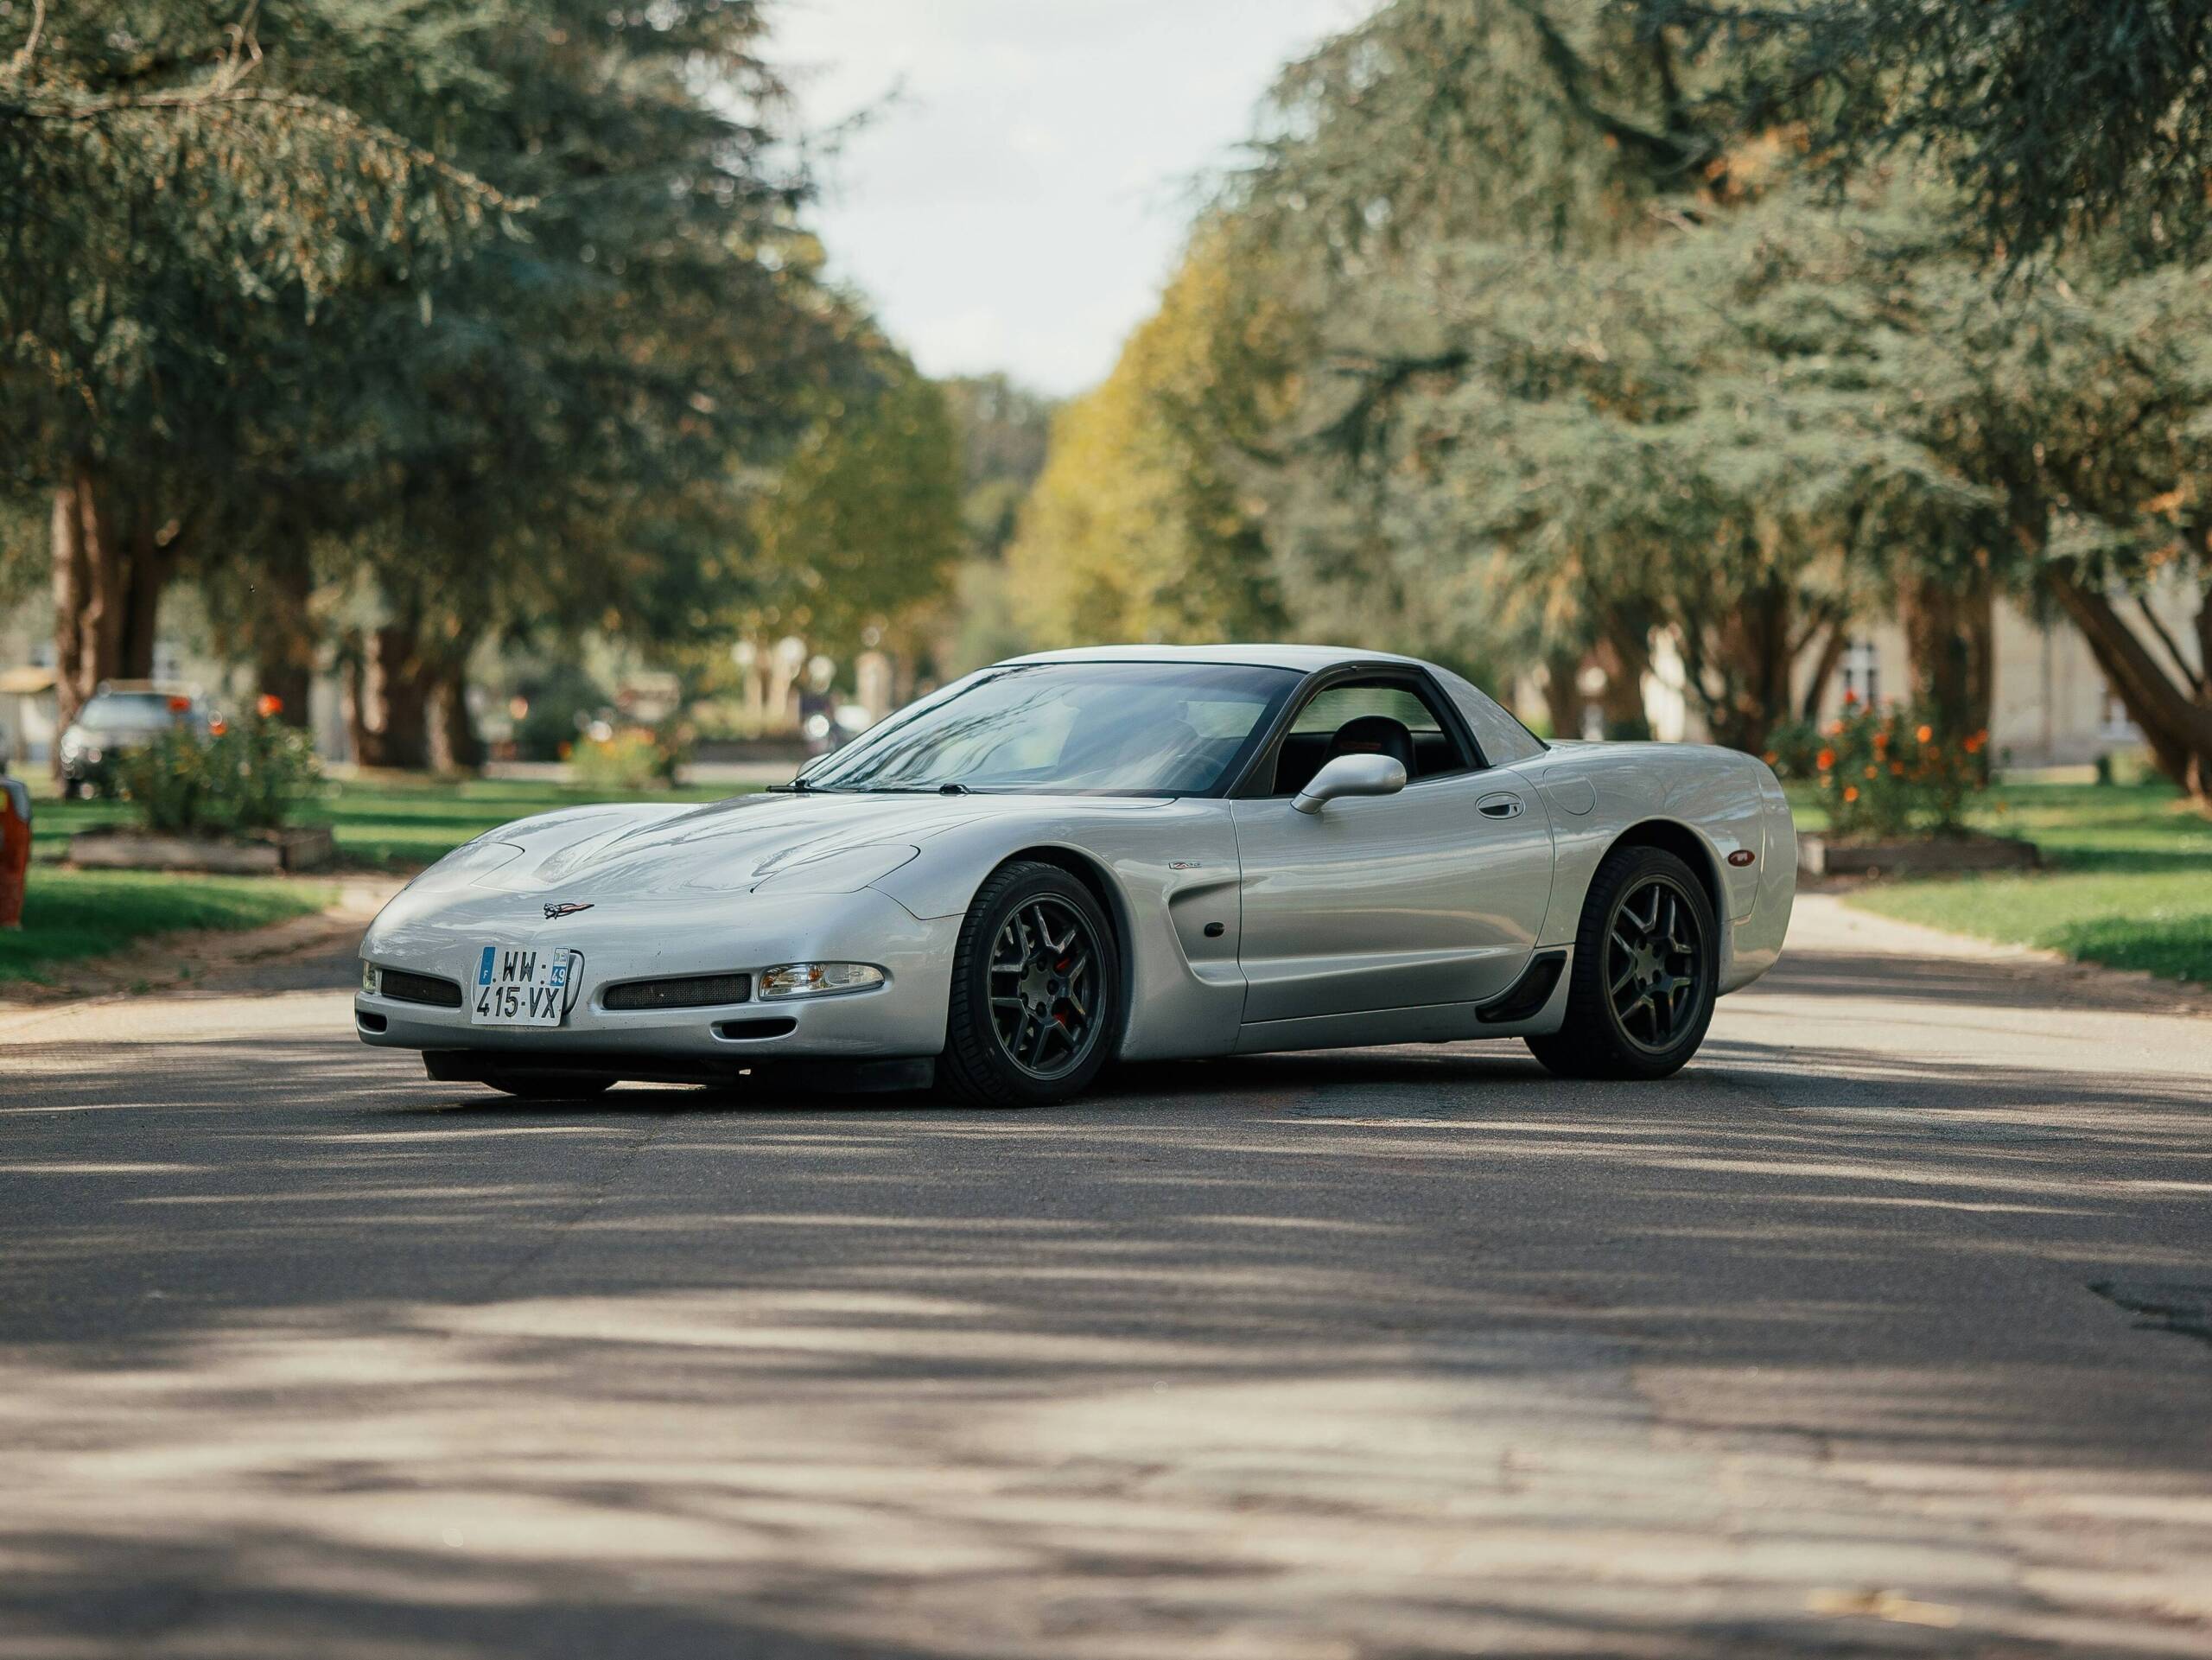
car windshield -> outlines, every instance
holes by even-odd
[[[117,692],[97,695],[86,704],[78,719],[87,731],[107,733],[158,731],[177,718],[168,694],[152,692],[133,693]]]
[[[924,703],[817,765],[804,779],[808,789],[876,791],[932,790],[953,786],[989,791],[1192,794],[1213,791],[1297,685],[1300,677],[1290,671],[1244,665],[1129,662],[1078,662],[1018,665],[992,672],[938,700]]]

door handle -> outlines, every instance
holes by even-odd
[[[1478,811],[1484,816],[1497,819],[1508,819],[1520,815],[1522,811],[1522,804],[1519,796],[1502,793],[1484,797],[1478,802]]]

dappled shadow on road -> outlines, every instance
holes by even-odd
[[[2212,1353],[2088,1288],[2203,1281],[2212,1093],[2177,1078],[2088,1075],[1720,1035],[1681,1078],[1643,1088],[1556,1081],[1513,1043],[1123,1067],[1077,1108],[1000,1115],[899,1098],[638,1089],[563,1108],[425,1083],[411,1062],[324,1035],[321,1002],[250,1038],[217,1039],[149,1011],[120,1065],[60,1043],[11,1050],[0,1109],[0,1657],[85,1653],[829,1656],[1641,1654],[2185,1652],[2202,1647],[2212,1519],[2202,1407]]]
[[[1916,1003],[2021,1010],[2040,1009],[2133,1013],[2165,1007],[2212,1011],[2212,1000],[2193,988],[2138,983],[2093,967],[2069,968],[2028,957],[2015,960],[1822,950],[1789,953],[1760,987],[1763,992],[1835,998],[1885,998]]]

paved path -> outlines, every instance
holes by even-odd
[[[442,1087],[347,1038],[342,952],[242,966],[202,991],[0,1017],[0,1657],[1188,1657],[1279,1660],[1448,1655],[2212,1654],[2212,1025],[2201,999],[1932,938],[1811,899],[1782,972],[1725,1005],[1700,1063],[1665,1087],[1560,1084],[1509,1043],[1131,1070],[1081,1109],[1016,1116],[625,1090],[588,1110],[550,1110]]]

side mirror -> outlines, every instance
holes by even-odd
[[[1316,815],[1328,801],[1340,797],[1393,795],[1403,790],[1408,781],[1405,766],[1395,758],[1377,754],[1347,754],[1328,760],[1299,793],[1291,804],[1297,811]]]

